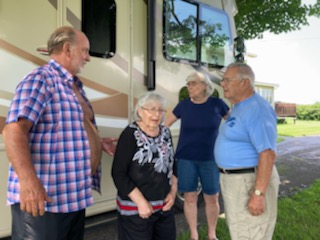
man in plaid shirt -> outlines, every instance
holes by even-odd
[[[101,139],[98,134],[92,108],[83,90],[81,81],[76,76],[90,59],[89,50],[89,42],[85,34],[71,27],[61,27],[52,34],[48,41],[48,51],[51,59],[48,64],[37,68],[26,76],[19,84],[11,104],[3,133],[8,157],[10,161],[7,202],[12,207],[12,239],[44,239],[48,240],[67,239],[83,239],[85,215],[85,209],[93,203],[92,189],[100,191],[100,178],[101,174],[100,161],[103,150],[112,155],[115,148],[113,143],[117,139],[107,138]]]

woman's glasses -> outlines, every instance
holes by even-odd
[[[141,107],[142,109],[147,111],[148,113],[153,114],[160,113],[158,114],[163,114],[167,111],[163,109],[149,108]]]

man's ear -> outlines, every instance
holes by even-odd
[[[246,84],[251,85],[250,80],[249,78],[245,78],[241,80],[245,86],[246,85],[248,85]]]
[[[71,44],[69,42],[65,42],[63,45],[62,50],[65,54],[69,56],[71,51]]]

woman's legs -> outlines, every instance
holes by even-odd
[[[185,192],[184,195],[184,200],[185,198],[184,205],[184,214],[186,219],[189,226],[190,232],[190,237],[197,240],[198,239],[197,220],[197,212],[198,214],[197,205],[197,201],[198,197],[197,192]]]
[[[213,161],[205,161],[199,165],[199,170],[202,187],[205,204],[205,209],[208,227],[208,239],[216,239],[216,227],[220,211],[219,200],[219,189],[220,191],[219,183],[219,178],[220,174],[215,162]]]
[[[216,228],[219,214],[220,210],[219,201],[218,197],[219,195],[218,193],[214,195],[210,195],[204,194],[205,205],[205,209],[208,227],[208,238],[211,239],[215,239],[216,237]]]
[[[198,193],[197,191],[198,185],[198,181],[199,176],[198,169],[196,161],[189,160],[183,159],[178,159],[178,191],[184,193],[184,214],[190,229],[191,238],[198,240],[197,221],[198,208],[197,210]]]

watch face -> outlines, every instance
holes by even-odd
[[[262,195],[262,192],[260,190],[256,190],[254,191],[255,195],[260,196]]]

